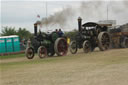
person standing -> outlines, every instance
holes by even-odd
[[[58,33],[58,29],[55,29],[55,32]]]
[[[58,32],[58,33],[61,38],[64,34],[61,30],[60,28]]]

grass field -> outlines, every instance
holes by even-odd
[[[16,54],[12,55],[0,56],[0,59],[7,59],[20,57],[24,57],[24,54]]]
[[[76,54],[75,55],[69,54],[67,56],[59,57],[52,57],[43,59],[39,59],[37,56],[33,59],[32,60],[28,60],[23,54],[19,55],[14,56],[16,57],[11,58],[7,57],[8,58],[1,58],[0,63],[0,85],[128,85],[128,49],[112,49],[114,50],[110,50],[102,52],[98,50],[95,51],[91,53],[86,54],[81,51],[80,51]]]

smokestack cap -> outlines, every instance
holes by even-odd
[[[34,24],[40,25],[41,23],[41,21],[38,21]]]
[[[34,23],[34,26],[38,25],[36,24],[38,23]]]
[[[78,21],[81,21],[83,19],[80,17],[78,17]]]

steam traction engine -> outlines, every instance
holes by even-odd
[[[41,32],[37,33],[37,31],[38,23],[35,23],[34,26],[34,38],[29,41],[28,42],[28,47],[27,47],[25,52],[26,56],[28,59],[32,59],[34,56],[36,52],[40,58],[43,58],[49,56],[54,56],[55,52],[58,56],[62,56],[67,54],[68,49],[67,40],[66,42],[66,37],[62,36],[58,36],[60,35],[56,32],[52,32],[51,34],[44,33],[43,31],[43,33]]]
[[[81,49],[79,48],[83,48],[83,50],[85,53],[92,52],[96,47],[100,47],[98,48],[102,51],[109,49],[110,43],[110,38],[108,33],[107,32],[107,28],[108,30],[107,26],[102,24],[103,25],[96,24],[98,23],[90,22],[86,23],[82,25],[82,20],[79,16],[78,21],[78,26],[79,30],[78,28],[79,31],[77,35],[75,36],[75,40],[73,40],[70,44],[70,51],[73,55],[74,54],[77,52],[78,48]]]

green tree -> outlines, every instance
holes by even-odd
[[[18,32],[17,30],[17,35],[19,36],[21,40],[24,39],[29,39],[32,35],[29,31],[24,28],[22,29],[23,28],[19,28]]]
[[[16,35],[16,31],[14,26],[13,28],[11,27],[5,26],[7,27],[3,27],[1,35],[3,36]]]
[[[32,37],[32,35],[29,31],[24,28],[19,28],[16,32],[15,27],[11,28],[13,27],[6,27],[8,26],[4,27],[3,26],[2,33],[1,35],[4,36],[14,35],[18,35],[20,37],[20,41],[24,39],[28,39]]]

